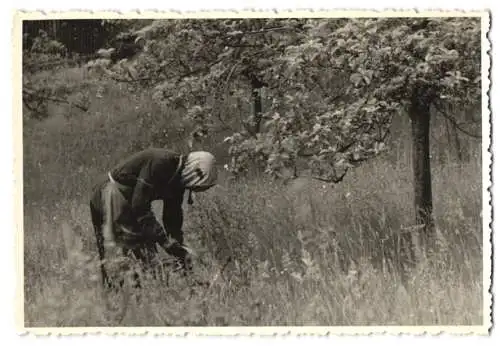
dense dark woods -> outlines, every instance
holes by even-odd
[[[31,326],[108,325],[285,325],[480,324],[483,320],[482,274],[481,39],[481,17],[436,18],[289,19],[75,20],[24,21],[23,26],[23,99],[25,284],[26,324]],[[140,302],[120,299],[118,316],[105,307],[98,283],[97,256],[86,203],[94,180],[126,155],[151,146],[166,147],[184,153],[196,148],[214,152],[221,168],[220,186],[205,194],[195,195],[195,205],[186,207],[185,233],[196,252],[196,275],[212,284],[194,291],[185,279],[172,276],[168,284],[149,277]]]

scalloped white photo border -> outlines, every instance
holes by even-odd
[[[492,239],[491,169],[492,162],[491,141],[492,130],[489,91],[491,86],[490,78],[491,59],[490,55],[491,45],[488,35],[492,23],[489,11],[417,10],[331,10],[319,11],[303,9],[297,10],[262,11],[258,10],[192,11],[131,11],[125,12],[111,11],[13,11],[14,23],[12,34],[12,75],[13,105],[14,175],[16,179],[14,185],[14,204],[16,287],[16,329],[21,334],[44,335],[80,335],[84,334],[129,335],[141,335],[146,333],[156,335],[196,336],[219,335],[275,336],[326,335],[410,334],[414,335],[431,334],[488,335],[492,324],[492,296],[491,292],[492,258]],[[23,235],[23,192],[22,98],[21,94],[22,82],[21,50],[22,38],[22,20],[59,19],[112,19],[145,18],[155,19],[166,18],[251,18],[272,17],[276,18],[303,17],[333,18],[338,17],[397,17],[425,17],[448,16],[455,17],[476,16],[481,18],[482,56],[482,137],[483,247],[483,324],[475,326],[409,326],[331,327],[327,326],[309,327],[100,327],[28,328],[24,327],[24,273],[23,252],[24,248]]]

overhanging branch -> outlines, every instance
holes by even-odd
[[[434,106],[438,113],[445,118],[450,121],[453,126],[461,132],[469,136],[474,138],[481,139],[482,137],[481,135],[477,135],[462,127],[453,117],[448,115],[441,107],[438,103],[433,103]]]
[[[44,102],[45,101],[51,101],[57,103],[61,103],[68,104],[77,108],[85,112],[88,110],[88,107],[83,106],[76,103],[72,103],[67,100],[51,96],[44,96],[36,95],[36,92],[25,88],[22,90],[24,96],[29,97],[35,99],[40,104]],[[24,103],[30,111],[35,111],[26,104],[28,103],[25,99],[23,96],[23,98]]]
[[[348,170],[346,169],[342,175],[340,177],[326,178],[318,176],[308,175],[296,175],[295,178],[299,178],[301,177],[305,178],[309,178],[323,182],[328,183],[334,183],[336,184],[342,181],[346,174]]]

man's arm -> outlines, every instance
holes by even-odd
[[[154,187],[150,181],[151,174],[149,165],[145,165],[141,170],[136,183],[132,196],[130,206],[133,214],[135,218],[142,216],[142,214],[150,210],[154,192]]]
[[[186,260],[187,252],[183,247],[184,241],[184,237],[182,229],[183,223],[183,212],[182,207],[183,197],[183,193],[182,193],[174,198],[165,199],[163,202],[163,222],[166,233],[165,238],[158,243],[164,248],[166,252],[181,260],[183,262],[183,266],[186,266],[185,260]],[[173,241],[169,240],[173,237]]]
[[[171,197],[163,200],[163,215],[162,215],[164,227],[166,231],[168,236],[172,237],[174,240],[180,244],[184,244],[183,230],[182,232],[183,222],[183,211],[182,207],[183,197],[183,193],[178,193],[175,197]]]

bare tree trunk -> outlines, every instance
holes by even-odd
[[[412,144],[413,150],[412,157],[414,181],[414,203],[416,215],[416,224],[424,226],[418,238],[422,249],[427,250],[434,235],[432,192],[432,185],[430,159],[430,148],[429,141],[431,112],[430,114],[430,101],[417,90],[417,93],[413,96],[412,101],[409,111],[409,115],[411,120],[412,136]]]
[[[260,129],[262,117],[262,108],[261,89],[259,88],[254,88],[256,89],[252,89],[253,111],[253,133],[256,134],[260,132]]]
[[[57,29],[58,25],[58,21],[54,20],[50,21],[52,22],[52,37],[57,40],[58,38],[58,27]]]
[[[241,73],[250,81],[251,88],[251,92],[253,107],[253,115],[251,123],[248,130],[250,131],[252,136],[256,136],[256,134],[260,132],[261,128],[262,116],[262,99],[261,92],[263,87],[268,86],[258,77],[253,73],[251,65]]]
[[[252,78],[252,90],[253,112],[253,126],[252,130],[254,135],[260,132],[260,129],[262,117],[262,100],[261,93],[262,83],[255,78]]]

